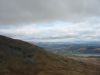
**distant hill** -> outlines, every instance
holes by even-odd
[[[96,65],[83,62],[69,58],[65,58],[61,56],[56,55],[46,51],[44,49],[37,46],[23,41],[10,38],[3,36],[0,35],[0,75],[100,75],[100,66]]]
[[[66,43],[57,42],[53,43],[54,42],[39,42],[41,43],[36,43],[37,45],[41,47],[47,49],[45,50],[51,51],[58,54],[64,55],[68,55],[81,54],[94,55],[100,55],[100,42],[93,42],[79,43],[68,43],[64,42]]]

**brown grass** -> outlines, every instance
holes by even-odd
[[[99,66],[92,64],[91,64],[84,62],[79,61],[69,58],[66,57],[66,58],[60,56],[47,52],[43,49],[31,44],[29,44],[29,43],[18,40],[16,40],[2,36],[0,36],[0,75],[100,75],[100,66]]]

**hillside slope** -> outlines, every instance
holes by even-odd
[[[22,41],[9,38],[4,36],[0,36],[0,75],[100,75],[100,66],[95,65],[86,63],[71,59],[72,58],[66,58],[46,52],[44,49],[29,43]]]

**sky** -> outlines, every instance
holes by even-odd
[[[52,42],[57,41],[55,42],[64,41],[98,41],[98,40],[100,41],[100,20],[100,0],[0,0],[0,35],[5,35],[13,38],[25,40],[32,41],[40,41],[45,42],[47,41]]]

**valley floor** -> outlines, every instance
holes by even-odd
[[[87,63],[96,64],[94,65],[99,65],[100,67],[100,57],[81,57],[77,56],[75,57],[71,56],[73,57],[70,56],[69,58],[79,61]]]

